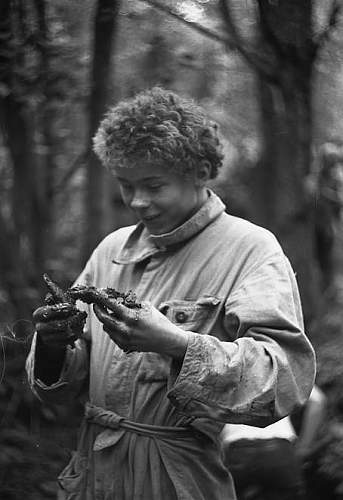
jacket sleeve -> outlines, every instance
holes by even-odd
[[[248,424],[263,427],[289,414],[294,408],[303,404],[307,399],[313,386],[315,373],[315,360],[314,351],[304,332],[300,300],[294,273],[287,259],[281,251],[259,263],[246,275],[225,302],[224,327],[230,341],[220,340],[214,335],[206,335],[195,332],[189,332],[189,342],[183,362],[168,394],[169,399],[180,412],[189,416],[208,418],[223,422]]]
[[[59,378],[54,384],[47,385],[35,376],[35,366],[37,335],[36,332],[33,338],[30,351],[26,361],[26,370],[29,384],[32,390],[37,397],[52,404],[67,404],[69,399],[79,396],[83,391],[87,391],[88,383],[90,333],[89,329],[88,314],[82,337],[75,342],[75,348],[67,347],[64,361]],[[90,284],[92,277],[92,265],[90,260],[87,264],[84,270],[76,281],[79,284]],[[81,310],[88,312],[89,308],[88,304],[78,303],[77,307]]]
[[[54,404],[67,404],[69,399],[80,395],[83,390],[87,388],[88,364],[88,350],[86,341],[79,339],[75,344],[75,348],[67,347],[64,363],[58,380],[54,383],[50,385],[46,385],[43,381],[35,377],[35,359],[37,334],[35,334],[32,342],[31,347],[26,363],[26,368],[29,385],[34,394],[41,400]]]

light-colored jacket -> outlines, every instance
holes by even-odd
[[[277,240],[269,231],[226,213],[220,199],[212,192],[207,201],[193,217],[170,234],[150,236],[143,225],[121,228],[105,238],[95,250],[77,282],[98,287],[113,287],[121,291],[134,290],[139,299],[151,302],[173,322],[188,332],[188,346],[182,363],[173,362],[171,358],[154,353],[125,353],[109,339],[90,307],[81,305],[89,312],[84,337],[77,342],[75,349],[69,349],[59,381],[48,387],[34,377],[35,339],[27,363],[29,379],[33,389],[42,398],[57,402],[65,401],[78,394],[88,378],[88,397],[91,404],[81,432],[78,452],[59,479],[66,498],[85,500],[103,499],[208,500],[235,499],[230,475],[223,466],[219,436],[225,422],[265,426],[285,416],[296,406],[304,403],[312,390],[315,369],[314,352],[304,332],[300,301],[294,273]],[[170,432],[163,433],[162,426],[169,428]],[[172,431],[181,428],[179,435]]]

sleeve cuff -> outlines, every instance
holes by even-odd
[[[26,366],[28,377],[29,384],[32,389],[36,387],[44,391],[55,390],[68,384],[68,377],[67,375],[71,365],[73,354],[73,349],[69,346],[67,346],[65,358],[59,378],[56,382],[50,385],[47,385],[42,381],[34,376],[35,370],[35,358],[37,339],[37,333],[35,333],[33,338],[29,355],[27,359]]]
[[[201,339],[202,335],[189,331],[189,339],[185,355],[181,367],[179,363],[173,363],[171,368],[170,379],[170,389],[167,395],[172,404],[182,413],[187,409],[192,400],[203,395],[204,388],[199,387],[198,383],[200,370],[203,370],[204,352],[201,346]]]

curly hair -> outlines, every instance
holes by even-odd
[[[158,87],[138,93],[134,98],[125,100],[109,110],[102,121],[93,140],[95,152],[105,167],[109,169],[120,167],[128,167],[136,164],[158,164],[177,171],[181,174],[186,176],[195,171],[202,162],[207,162],[210,166],[210,179],[216,178],[223,159],[222,146],[218,136],[218,128],[217,124],[208,119],[203,109],[198,106],[191,100],[187,100],[172,92]]]

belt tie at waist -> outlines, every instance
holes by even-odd
[[[161,426],[145,424],[131,421],[120,416],[112,411],[103,409],[103,408],[87,403],[85,409],[85,417],[89,422],[100,425],[109,429],[118,430],[120,429],[146,436],[161,438],[181,439],[194,436],[194,433],[191,427],[183,427]]]

